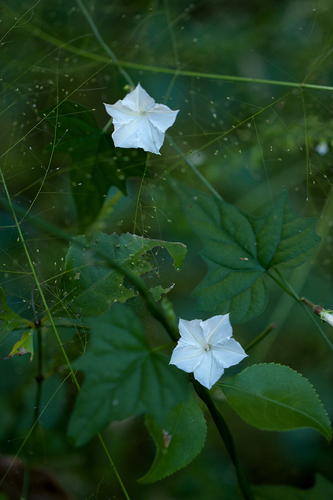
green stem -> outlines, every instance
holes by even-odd
[[[117,271],[127,278],[137,289],[142,295],[145,300],[148,309],[152,314],[164,327],[173,341],[177,342],[179,337],[178,330],[175,325],[170,324],[166,314],[156,303],[147,289],[142,279],[134,274],[130,271],[123,268],[109,257],[107,253],[94,246],[91,249],[96,255],[104,258],[109,266]],[[82,248],[85,246],[76,240],[74,235],[71,235],[49,222],[44,221],[38,217],[28,214],[26,221],[30,222],[32,225],[52,234],[65,241]],[[23,216],[27,213],[22,207],[10,200],[10,202],[0,196],[0,204],[3,208],[13,210]],[[62,346],[58,333],[56,333],[66,360],[73,376],[73,372],[65,351]],[[37,287],[40,293],[44,293],[41,289],[33,266],[30,260],[34,276],[37,282]],[[52,327],[56,330],[52,315],[48,314]],[[47,304],[45,300],[44,305],[48,311]],[[21,230],[19,235],[23,238]]]
[[[306,201],[310,200],[309,199],[309,180],[311,173],[311,162],[309,152],[308,130],[307,127],[307,118],[306,109],[303,89],[301,92],[301,98],[303,111],[304,129],[304,136],[305,150],[306,166],[306,170],[307,190]]]
[[[303,309],[309,317],[323,338],[333,351],[333,345],[326,335],[323,330],[318,323],[313,315],[294,289],[292,287],[285,279],[279,271],[275,269],[276,274],[277,274],[281,281],[275,278],[269,273],[268,273],[271,278],[275,281],[286,291],[291,295],[296,302],[298,302]]]
[[[25,446],[33,433],[35,428],[38,423],[38,421],[36,421],[32,426],[24,438],[16,454],[13,458],[9,466],[0,480],[0,486],[1,486],[10,472],[22,450]],[[70,376],[70,374],[64,378],[60,385],[56,389],[46,404],[41,411],[39,415],[39,419],[42,417],[43,413],[47,410],[48,406],[61,388],[65,383]]]
[[[178,147],[168,133],[166,133],[166,137],[170,144],[173,148],[182,158],[185,162],[197,176],[206,186],[211,192],[218,200],[222,201],[223,199],[221,196],[209,182],[201,173],[195,166],[191,161],[189,157],[185,156],[181,149]]]
[[[106,44],[102,38],[92,18],[87,10],[83,4],[81,0],[76,0],[77,4],[78,4],[90,25],[97,39],[101,45],[109,55],[115,64],[118,68],[120,72],[126,79],[130,86],[134,88],[134,84],[131,78],[126,71],[123,70],[120,65],[116,56]],[[192,170],[202,181],[208,188],[216,197],[217,199],[222,200],[222,198],[219,194],[194,165],[183,153],[174,142],[168,134],[166,136],[171,145],[176,151],[184,160]],[[103,129],[103,133],[107,131],[112,121],[111,118]],[[178,58],[176,63],[179,64]],[[141,185],[142,188],[142,182]]]
[[[272,330],[276,328],[277,324],[273,323],[270,325],[249,344],[248,345],[244,350],[247,352],[255,346],[265,338]]]
[[[174,348],[174,342],[170,343],[171,342],[164,344],[151,349],[151,352],[158,353],[156,352],[160,352],[166,349],[173,348]]]
[[[106,454],[110,464],[113,469],[117,479],[120,485],[126,499],[126,500],[130,500],[130,498],[123,483],[119,474],[110,455],[108,450],[102,437],[100,433],[98,433],[98,437],[104,450]]]
[[[57,339],[67,364],[71,372],[74,381],[78,390],[81,390],[77,380],[74,372],[60,338],[57,330],[55,326],[53,318],[50,311],[43,291],[40,284],[33,264],[22,232],[20,224],[17,218],[16,211],[14,208],[14,205],[11,199],[3,173],[2,169],[0,169],[0,175],[4,188],[6,194],[8,207],[13,215],[15,222],[16,227],[19,234],[19,239],[23,247],[26,257],[37,287],[39,293],[48,316],[52,327]],[[31,220],[33,218],[28,214],[27,219]]]
[[[180,70],[178,72],[179,76],[185,76],[197,78],[201,78],[215,80],[219,80],[235,82],[262,84],[274,85],[293,88],[304,89],[326,90],[333,91],[333,87],[320,85],[295,82],[272,80],[237,76],[206,73],[192,71]],[[170,68],[164,68],[140,64],[121,61],[118,61],[119,66],[158,73],[170,74],[174,74],[175,70]]]
[[[272,274],[268,271],[267,274],[273,280],[289,295],[294,299],[297,300],[295,297],[295,295],[291,292],[287,286],[286,286]]]
[[[238,457],[234,441],[231,433],[224,419],[217,409],[207,389],[205,388],[197,381],[192,377],[192,383],[197,394],[206,405],[212,417],[222,439],[225,445],[231,460],[235,468],[239,486],[242,492],[243,496],[246,500],[254,500],[254,496],[252,492]]]
[[[301,299],[303,303],[310,307],[312,309],[313,313],[317,315],[321,318],[323,312],[325,312],[324,308],[320,305],[316,305],[309,301],[307,298],[303,297]]]
[[[315,307],[318,307],[306,298],[304,297],[301,298],[302,302],[303,302],[307,305],[314,311]]]
[[[331,341],[328,338],[321,327],[318,323],[314,316],[302,301],[300,303],[303,309],[309,317],[323,338],[332,350],[333,350],[333,345]]]
[[[113,122],[113,118],[110,118],[109,120],[103,128],[102,131],[103,133],[107,133],[109,129]]]
[[[44,378],[42,372],[43,346],[42,348],[42,323],[37,319],[35,323],[36,328],[37,332],[37,373],[36,378],[37,386],[34,409],[33,422],[33,430],[31,434],[32,448],[33,452],[35,450],[36,446],[35,438],[37,429],[37,424],[39,420],[40,416],[40,412],[42,391],[42,385]],[[32,461],[28,454],[24,470],[24,477],[21,498],[21,500],[27,500],[28,496],[30,479],[31,475]]]
[[[101,45],[117,67],[119,71],[123,76],[130,86],[134,88],[135,87],[133,81],[127,72],[120,66],[117,58],[113,52],[110,48],[104,41],[99,32],[98,29],[89,13],[85,7],[81,0],[76,0],[76,1],[91,27],[94,34],[96,38]]]
[[[18,220],[14,206],[9,193],[2,169],[0,167],[0,175],[6,195],[7,201],[0,197],[0,206],[5,200],[7,206],[10,210],[14,218],[16,227],[18,231],[20,240],[21,242],[33,276],[43,304],[58,342],[61,350],[71,373],[74,382],[79,393],[81,389],[66,352],[61,341],[50,310],[47,303],[43,290],[39,281],[33,264]],[[120,478],[116,468],[107,450],[107,455],[110,463],[115,472],[117,478],[124,494],[127,500],[130,500],[125,487],[120,479]],[[101,436],[99,434],[99,438],[104,449],[106,450],[106,446]],[[28,214],[27,219],[32,220],[36,219]],[[51,224],[43,222],[44,229]],[[74,237],[67,237],[65,241],[71,241]],[[34,423],[33,428],[37,427]],[[63,230],[62,234],[66,234]],[[27,215],[23,213],[22,215]]]
[[[249,83],[272,85],[295,88],[333,91],[333,87],[331,86],[295,82],[274,80],[228,75],[223,75],[215,73],[208,73],[183,70],[176,70],[179,76],[199,78],[212,80]],[[92,53],[76,47],[45,32],[35,25],[26,24],[24,28],[35,36],[57,47],[63,47],[69,52],[82,56],[95,61],[105,63],[109,62],[109,58],[97,53]],[[155,73],[174,75],[176,69],[170,68],[166,68],[131,62],[123,61],[117,59],[117,65],[121,68],[127,68]],[[108,48],[108,54],[110,54],[111,49]]]
[[[173,49],[174,56],[175,62],[176,67],[179,68],[180,64],[180,62],[178,48],[172,21],[169,4],[168,0],[164,0],[164,8],[166,16],[170,38]]]
[[[136,204],[136,206],[134,218],[133,232],[135,235],[138,224],[137,225],[139,207],[140,205],[140,199],[143,186],[148,167],[149,157],[150,159],[150,153],[147,153],[145,167],[141,180],[140,185],[138,192]]]

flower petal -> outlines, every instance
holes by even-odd
[[[145,117],[139,115],[133,119],[127,122],[122,124],[117,121],[114,121],[114,131],[112,135],[113,140],[116,147],[130,148],[132,147],[134,148],[141,147],[140,142],[141,135],[140,130],[141,123]]]
[[[147,151],[160,155],[159,151],[163,144],[165,135],[153,125],[149,122],[149,116],[147,115],[142,123],[142,128],[140,132],[140,147]]]
[[[220,364],[219,360],[215,358],[212,351],[207,351],[202,358],[200,363],[193,371],[195,379],[199,381],[201,384],[209,389],[220,379],[224,372],[224,367]]]
[[[151,123],[162,132],[165,133],[166,130],[173,125],[176,119],[179,110],[175,111],[172,110],[166,106],[161,104],[156,104],[151,108],[149,109],[148,114],[148,118]]]
[[[188,373],[193,372],[200,363],[202,359],[206,354],[204,350],[199,346],[191,346],[184,342],[180,339],[177,345],[172,354],[171,359],[169,363],[175,365],[180,369]]]
[[[140,112],[141,111],[148,111],[155,103],[155,101],[141,86],[139,82],[135,89],[130,93],[122,100],[122,104],[127,107],[134,111]]]
[[[200,320],[196,320],[186,321],[188,320],[179,319],[179,323],[178,326],[181,337],[184,341],[191,345],[198,346],[204,346],[206,342],[205,343],[205,339],[201,325],[202,321]]]
[[[147,151],[160,155],[159,150],[163,143],[164,139],[164,134],[163,134],[150,124],[147,118],[147,114],[140,114],[130,121],[126,123],[121,124],[117,121],[114,121],[115,129],[112,136],[116,147],[131,148],[142,148]]]
[[[113,119],[113,124],[115,125],[117,121],[119,124],[123,124],[127,123],[131,121],[136,117],[140,115],[140,112],[134,111],[127,107],[122,105],[122,101],[118,100],[114,105],[104,103],[107,112]]]
[[[325,310],[326,311],[321,312],[320,315],[320,316],[322,320],[328,322],[332,327],[333,325],[333,315],[331,311],[330,312]]]
[[[237,364],[244,359],[247,355],[241,346],[236,340],[232,339],[227,339],[229,340],[224,341],[222,345],[216,344],[212,345],[212,354],[215,360],[219,362],[224,368],[228,368]]]
[[[232,327],[229,318],[229,314],[224,315],[218,315],[208,319],[201,324],[206,341],[213,345],[218,342],[222,342],[226,340],[232,336]]]

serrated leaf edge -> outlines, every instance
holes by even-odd
[[[332,426],[328,414],[321,401],[314,387],[308,379],[298,372],[287,365],[283,365],[279,363],[260,363],[248,367],[234,377],[233,379],[237,378],[240,374],[250,370],[254,367],[261,366],[267,366],[271,365],[276,366],[280,366],[288,369],[295,373],[297,376],[307,381],[307,382],[313,390],[317,399],[319,404],[327,418],[329,423],[330,423],[329,427],[331,431],[329,434],[326,431],[319,422],[310,416],[296,409],[293,410],[298,411],[298,413],[306,415],[307,418],[312,418],[313,421],[320,425],[323,430],[323,434],[330,443],[332,439]],[[233,405],[226,396],[227,400],[230,405],[239,416],[248,424],[261,430],[277,431],[281,431],[280,429],[268,428],[260,427],[246,421],[238,412]],[[222,382],[218,383],[223,392],[223,385],[227,385]],[[284,429],[284,431],[293,430],[297,429],[293,427],[289,429]],[[310,428],[307,426],[303,426],[299,428]],[[267,402],[270,399],[266,398]],[[276,402],[272,400],[273,403],[277,403]],[[287,406],[282,404],[281,404],[281,406]],[[315,430],[319,430],[316,427]]]
[[[185,464],[171,472],[167,473],[163,475],[159,478],[155,480],[151,481],[146,481],[147,476],[151,474],[154,465],[157,458],[158,453],[160,452],[160,448],[153,437],[150,435],[156,445],[156,451],[154,459],[152,464],[150,468],[146,474],[136,481],[141,484],[152,484],[152,483],[160,481],[172,475],[176,472],[187,466],[199,455],[203,448],[207,437],[207,424],[203,411],[202,413],[202,417],[205,424],[205,433],[202,448]],[[199,406],[197,402],[194,400],[197,405]]]

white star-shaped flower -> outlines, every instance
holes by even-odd
[[[113,140],[116,147],[129,148],[142,148],[147,151],[158,154],[164,140],[166,130],[175,122],[178,111],[174,111],[162,104],[156,104],[154,99],[143,89],[139,83],[135,89],[122,100],[118,100],[114,105],[104,104],[107,112],[113,119],[114,131],[112,135]]]
[[[232,338],[232,327],[229,320],[229,314],[215,316],[205,321],[195,319],[191,321],[179,319],[179,331],[181,336],[176,347],[173,352],[169,363],[175,365],[180,369],[188,373],[193,372],[195,379],[209,389],[217,382],[224,373],[224,369],[237,364],[247,356],[240,344]]]

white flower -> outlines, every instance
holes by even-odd
[[[320,318],[324,321],[328,322],[332,327],[333,325],[333,311],[325,310],[323,309],[320,313]]]
[[[205,321],[199,320],[188,321],[181,319],[179,321],[179,329],[181,336],[176,347],[173,352],[170,363],[175,365],[180,369],[188,373],[193,372],[194,376],[201,384],[209,389],[217,382],[224,372],[224,369],[237,364],[247,356],[240,344],[232,338],[232,327],[229,320],[229,314],[215,316]]]
[[[162,104],[156,104],[154,99],[143,89],[139,83],[135,89],[122,100],[118,100],[114,105],[104,104],[107,112],[113,119],[114,131],[112,135],[113,140],[116,147],[129,148],[142,148],[147,151],[158,154],[164,140],[166,130],[175,122],[178,111],[173,111],[168,107]]]

